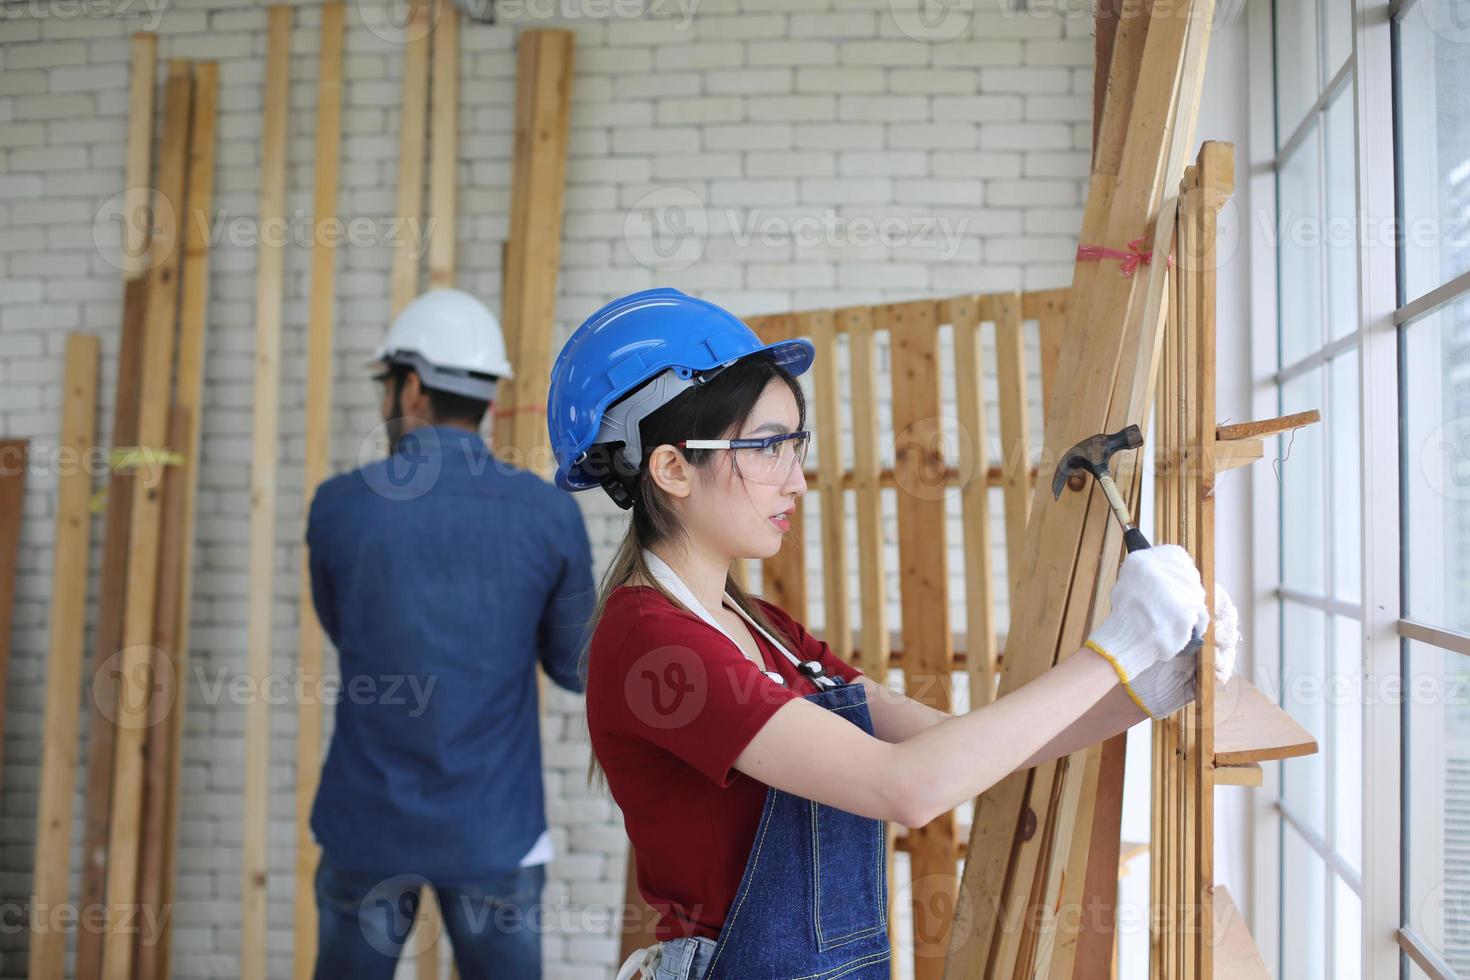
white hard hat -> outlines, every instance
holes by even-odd
[[[498,378],[513,378],[500,325],[493,313],[475,297],[461,290],[444,288],[428,291],[407,304],[395,317],[382,344],[375,350],[373,363],[394,363],[414,368],[426,388],[437,389],[487,401],[494,400]]]

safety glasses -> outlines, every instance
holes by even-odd
[[[808,431],[796,431],[763,438],[684,440],[674,444],[682,449],[728,449],[733,451],[738,472],[744,477],[763,484],[780,486],[786,482],[794,468],[804,464],[812,434]]]

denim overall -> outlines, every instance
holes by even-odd
[[[744,874],[717,942],[700,936],[667,941],[650,951],[638,973],[661,980],[889,980],[890,951],[887,933],[886,829],[883,821],[859,816],[771,788],[768,793]],[[844,718],[872,736],[873,728],[864,687],[822,675],[819,663],[799,660],[742,612],[742,616],[821,689],[805,699]],[[667,565],[649,552],[644,553],[653,574],[696,614],[723,633],[723,627],[710,616]],[[636,960],[630,958],[618,976],[631,977]]]
[[[743,877],[717,942],[699,936],[664,942],[658,952],[656,980],[889,980],[890,949],[888,940],[885,829],[882,821],[861,817],[770,788]],[[806,696],[808,700],[836,713],[873,734],[864,688],[854,683]]]

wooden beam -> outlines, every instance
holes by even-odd
[[[1219,786],[1226,785],[1250,787],[1258,787],[1263,785],[1263,772],[1259,763],[1253,762],[1239,765],[1216,765],[1214,779],[1215,785]]]
[[[1242,916],[1236,907],[1228,888],[1221,885],[1214,887],[1209,915],[1213,925],[1213,934],[1215,938],[1214,973],[1215,980],[1269,980],[1271,974],[1264,964]]]
[[[395,216],[405,228],[416,229],[423,223],[424,163],[428,109],[429,53],[432,7],[426,2],[410,4],[409,20],[404,28],[402,101],[398,119],[399,147]],[[411,237],[395,243],[390,274],[390,316],[395,315],[420,292],[419,256],[414,252]]]
[[[1226,425],[1219,425],[1215,430],[1215,438],[1220,441],[1242,440],[1250,438],[1266,437],[1289,431],[1293,429],[1320,422],[1321,418],[1320,411],[1315,409],[1270,419]]]
[[[166,470],[158,451],[166,444],[182,250],[181,235],[193,80],[187,62],[174,60],[169,63],[165,95],[165,112],[158,171],[158,195],[172,206],[158,208],[153,239],[137,432],[140,466],[132,502],[130,547],[128,552],[113,766],[113,795],[107,847],[107,902],[109,910],[133,908],[137,903],[145,733],[153,723],[154,665],[152,651],[162,516],[162,485]],[[132,976],[133,934],[126,921],[109,919],[103,952],[102,975],[109,980],[125,980]]]
[[[319,234],[313,237],[308,304],[305,456],[303,480],[305,511],[328,472],[333,372],[333,340],[337,251],[334,242]],[[317,915],[314,879],[321,852],[310,831],[310,815],[320,777],[323,731],[322,705],[315,697],[303,697],[297,709],[295,832],[293,976],[310,976],[317,955]],[[318,59],[317,109],[315,131],[313,212],[316,226],[335,220],[337,213],[343,94],[342,69],[345,4],[331,1],[323,6]],[[301,549],[298,596],[298,666],[309,690],[314,690],[324,671],[324,636],[313,605],[306,548]]]
[[[889,667],[891,642],[887,622],[887,595],[882,534],[882,517],[876,382],[877,366],[874,343],[874,319],[870,307],[843,309],[833,318],[834,327],[848,334],[854,458],[852,472],[857,527],[859,602],[862,616],[856,650],[851,651],[856,665],[879,683],[885,683]]]
[[[247,671],[255,691],[263,691],[271,668],[274,592],[277,480],[279,441],[279,392],[284,248],[262,237],[257,259],[255,360],[251,457],[249,577],[247,599]],[[266,969],[270,724],[270,706],[264,697],[253,697],[246,704],[241,910],[240,980],[264,980]],[[292,7],[274,4],[268,8],[266,84],[261,162],[260,214],[262,223],[282,218],[285,203]]]
[[[824,615],[827,628],[833,638],[832,649],[844,661],[851,656],[851,635],[847,568],[846,496],[842,486],[843,461],[841,453],[842,445],[841,392],[839,388],[839,359],[833,313],[818,312],[805,315],[797,323],[801,335],[811,337],[817,352],[812,368],[815,395],[813,409],[818,461],[817,493],[820,505],[820,535],[824,592]]]
[[[114,469],[108,484],[95,646],[87,738],[85,806],[79,908],[105,908],[107,850],[111,808],[113,751],[115,743],[116,665],[110,658],[121,649],[123,608],[133,481],[131,473]],[[148,291],[148,239],[125,238],[123,254],[124,280],[117,381],[113,419],[112,446],[130,446],[136,443],[140,367]],[[156,36],[147,32],[133,35],[125,177],[125,227],[150,230],[153,222],[142,219],[150,203],[153,107],[156,66]],[[103,929],[81,929],[76,938],[75,975],[95,978],[102,969]]]
[[[1011,293],[995,298],[991,310],[995,323],[996,375],[999,394],[1002,482],[1005,510],[1007,568],[1007,602],[1013,609],[1022,584],[1023,559],[1032,482],[1027,478],[1030,468],[1027,375],[1019,294]]]
[[[151,660],[153,711],[144,738],[144,765],[138,851],[138,909],[162,919],[168,826],[169,783],[179,746],[173,744],[171,718],[178,710],[183,678],[178,640],[178,624],[182,615],[184,562],[189,543],[183,538],[187,475],[180,465],[169,465],[164,472],[160,507],[161,523]],[[148,930],[134,930],[133,976],[148,978],[157,976],[163,935]],[[171,407],[166,445],[170,453],[181,453],[192,430],[190,411],[177,404]]]
[[[805,552],[805,522],[803,501],[798,500],[796,509],[792,515],[790,529],[786,534],[777,554],[762,561],[762,595],[800,621],[807,619],[807,582]],[[796,318],[768,319],[757,332],[763,344],[772,344],[796,337]]]
[[[180,677],[186,676],[189,658],[190,619],[193,591],[193,570],[201,423],[203,407],[205,338],[209,277],[209,230],[212,213],[216,120],[219,85],[218,65],[212,61],[195,64],[195,85],[186,198],[187,226],[185,230],[175,405],[186,414],[186,433],[181,443],[184,496],[179,521],[182,541],[181,582],[176,629],[177,667]],[[177,877],[178,826],[182,772],[182,744],[187,697],[179,696],[169,719],[172,753],[167,792],[162,907],[173,907]],[[171,977],[171,941],[174,916],[163,920],[156,976]]]
[[[893,392],[892,421],[895,439],[901,620],[905,648],[915,652],[905,680],[907,695],[945,712],[952,710],[951,674],[953,667],[949,618],[944,495],[944,460],[937,328],[938,304],[930,300],[879,307],[877,325],[890,333]],[[915,980],[942,976],[955,891],[955,815],[950,812],[911,832],[911,862]]]
[[[504,406],[510,433],[496,432],[497,449],[512,453],[512,462],[545,477],[555,468],[548,446],[544,404],[550,373],[565,188],[565,176],[570,117],[574,36],[569,30],[533,29],[519,35],[517,62],[517,100],[505,290],[502,320],[510,346],[515,379],[499,389],[502,399],[509,394],[509,404]]]
[[[40,780],[31,902],[33,909],[54,909],[67,904],[74,785],[80,732],[79,692],[84,651],[91,531],[90,498],[92,479],[90,460],[96,445],[97,394],[100,342],[94,335],[71,333],[66,346],[60,450],[67,455],[68,467],[58,468],[56,520],[54,535],[50,622]],[[48,919],[36,914],[31,923],[28,975],[36,980],[61,980],[65,957],[65,930],[47,927]]]
[[[455,286],[459,105],[459,14],[457,6],[449,0],[437,0],[437,9],[432,42],[432,67],[429,195],[432,226],[429,232],[429,289]]]
[[[991,552],[988,466],[988,428],[983,382],[985,373],[981,355],[980,330],[988,310],[983,310],[979,298],[955,299],[946,304],[946,317],[953,326],[955,366],[955,387],[958,411],[963,545],[967,625],[973,654],[968,661],[968,678],[971,706],[978,707],[994,700],[996,676],[995,609]]]
[[[23,516],[25,483],[28,466],[28,439],[9,439],[0,441],[0,522],[0,692],[8,691],[15,587]],[[0,748],[3,748],[3,735],[5,727],[5,706],[0,702]]]

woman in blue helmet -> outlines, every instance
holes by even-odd
[[[888,978],[884,820],[917,827],[979,794],[1006,775],[1102,740],[1153,714],[1161,718],[1194,698],[1195,656],[1177,653],[1209,619],[1199,575],[1183,549],[1161,546],[1126,558],[1111,596],[1112,612],[1088,640],[1089,655],[1071,656],[1025,687],[965,715],[951,716],[889,691],[842,661],[778,607],[745,594],[729,571],[735,559],[767,559],[778,551],[805,485],[802,464],[810,438],[798,376],[810,367],[815,351],[805,339],[763,346],[746,325],[725,310],[672,289],[653,289],[626,296],[597,311],[572,336],[554,366],[547,408],[558,486],[572,492],[601,486],[632,518],[603,582],[587,656],[587,715],[592,748],[636,850],[639,890],[659,916],[657,945],[630,957],[619,978],[746,980],[783,977]]]

